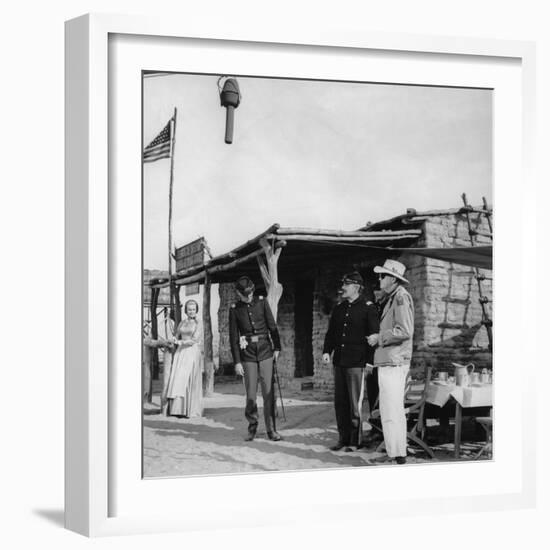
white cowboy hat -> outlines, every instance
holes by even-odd
[[[395,260],[386,259],[383,266],[374,266],[374,273],[384,273],[392,276],[408,284],[410,282],[402,275],[404,275],[406,268],[402,263]]]

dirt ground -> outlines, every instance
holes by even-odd
[[[214,395],[203,400],[204,409],[203,418],[180,418],[164,416],[160,411],[160,396],[158,392],[153,397],[153,402],[144,408],[144,477],[174,477],[194,475],[240,473],[247,472],[319,469],[387,465],[392,463],[385,460],[386,455],[375,448],[361,449],[352,453],[330,451],[329,446],[335,443],[338,438],[331,395],[313,390],[283,390],[286,421],[282,417],[281,405],[278,400],[277,430],[283,437],[283,441],[273,442],[267,438],[263,424],[261,396],[258,400],[260,422],[257,438],[252,442],[245,442],[247,424],[244,414],[244,389],[241,379],[228,377],[216,382]],[[433,447],[437,458],[431,459],[422,451],[409,448],[408,463],[454,461],[451,442]],[[469,460],[480,447],[481,443],[463,444],[461,460]],[[363,429],[367,430],[371,427],[365,421]]]

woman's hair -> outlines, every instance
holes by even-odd
[[[199,310],[199,306],[196,300],[192,299],[186,301],[184,307],[184,311],[186,315],[187,313],[188,305],[192,303],[195,304],[196,308],[196,310],[197,314]]]

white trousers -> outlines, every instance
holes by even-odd
[[[392,458],[400,456],[406,456],[407,440],[407,429],[405,412],[404,407],[404,394],[406,377],[409,370],[409,365],[402,365],[398,366],[392,366],[378,367],[379,395],[379,406],[386,450],[388,456]]]

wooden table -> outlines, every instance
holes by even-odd
[[[473,386],[463,387],[447,384],[444,385],[436,382],[430,382],[427,389],[426,402],[442,407],[447,403],[450,398],[456,402],[455,413],[454,452],[455,458],[459,458],[461,439],[463,409],[483,407],[492,407],[493,403],[493,389],[492,384],[486,384]]]

